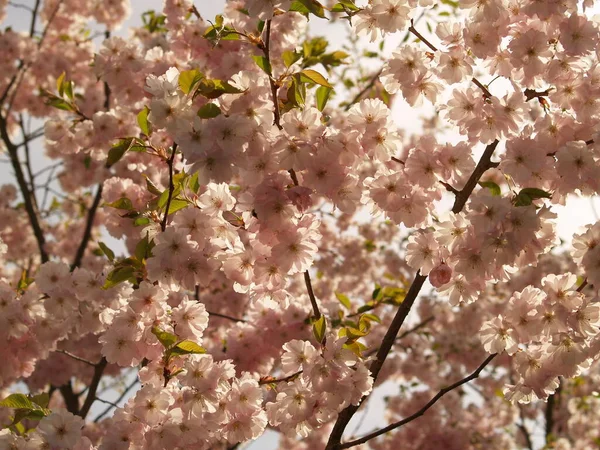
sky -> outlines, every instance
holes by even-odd
[[[595,222],[598,218],[596,210],[600,211],[600,205],[596,199],[569,197],[566,207],[553,206],[553,210],[559,215],[558,236],[569,242],[573,233],[583,225]],[[367,408],[368,417],[362,422],[362,413],[357,414],[347,429],[354,430],[360,421],[361,425],[354,431],[359,435],[370,431],[387,423],[384,416],[384,396],[397,393],[398,387],[393,383],[387,382],[372,395]],[[141,13],[153,9],[158,11],[162,10],[162,0],[132,0],[132,15],[114,34],[127,37],[129,27],[141,25]],[[394,103],[392,109],[394,118],[401,128],[414,129],[420,126],[418,116],[424,112],[416,111],[400,99]],[[323,21],[311,18],[310,27],[310,35],[324,35],[330,40],[332,48],[341,43],[345,36],[342,24],[331,26]],[[15,30],[21,30],[28,26],[30,17],[27,11],[9,6],[7,10],[7,17],[0,27],[12,26]],[[212,18],[223,11],[224,0],[196,0],[195,4],[204,18]],[[268,450],[277,448],[276,432],[268,431],[264,437],[257,441],[244,447],[245,450]],[[38,140],[33,147],[33,161],[34,171],[44,168],[48,161],[43,155],[42,141]],[[15,179],[8,164],[0,163],[0,183],[11,182]],[[401,35],[386,37],[386,52],[390,53],[400,41]],[[110,390],[103,395],[108,400],[115,400],[120,393],[115,390]],[[103,410],[105,406],[97,402],[92,410],[91,417]],[[590,15],[600,11],[600,2],[597,3]],[[116,248],[116,243],[106,238],[109,247]],[[19,0],[23,4],[33,4],[33,0]],[[490,80],[483,78],[484,82]],[[0,159],[4,159],[1,154]]]

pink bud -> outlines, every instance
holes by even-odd
[[[429,280],[432,285],[437,288],[449,282],[451,278],[452,274],[452,270],[449,266],[444,263],[442,263],[430,271],[429,276]]]
[[[296,186],[292,188],[287,190],[286,193],[291,202],[297,207],[299,211],[303,212],[312,206],[313,202],[311,197],[312,189],[305,187],[300,186]]]

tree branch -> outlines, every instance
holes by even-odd
[[[22,169],[18,154],[18,150],[10,139],[8,132],[6,119],[0,114],[0,135],[8,151],[11,163],[23,198],[26,211],[37,242],[42,263],[48,262],[49,258],[48,254],[45,249],[45,238],[32,198],[32,194],[29,189]]]
[[[404,425],[420,417],[439,400],[447,393],[476,378],[478,378],[483,369],[498,355],[496,354],[491,354],[486,359],[473,373],[457,382],[447,387],[442,389],[426,404],[419,410],[410,416],[400,421],[393,423],[388,426],[367,435],[361,438],[343,444],[339,444],[333,448],[339,450],[352,447],[366,442],[372,439]]]
[[[103,373],[108,363],[105,357],[103,357],[97,365],[96,363],[93,377],[89,387],[87,395],[83,405],[77,414],[81,417],[85,419],[92,405],[96,399],[96,394],[100,380],[101,380]]]
[[[99,183],[96,195],[92,204],[88,212],[86,224],[83,235],[82,240],[79,246],[73,262],[71,265],[71,271],[80,266],[89,242],[91,237],[91,234],[96,213],[102,197],[103,183]]]
[[[161,224],[161,230],[164,232],[166,229],[167,222],[170,205],[172,199],[172,195],[174,190],[173,177],[173,166],[177,148],[177,143],[174,143],[172,149],[172,153],[170,157],[167,162],[168,162],[169,172],[169,191],[167,201],[165,206],[165,210],[164,217]]]
[[[496,140],[489,144],[486,148],[476,167],[462,190],[458,191],[455,195],[455,201],[452,210],[453,213],[457,214],[463,209],[469,197],[479,181],[482,175],[489,169],[498,166],[499,163],[491,162],[491,157],[497,146],[500,141]]]

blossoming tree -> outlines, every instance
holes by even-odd
[[[0,31],[0,148],[17,181],[0,187],[0,316],[1,356],[0,449],[235,449],[257,439],[269,428],[280,433],[282,448],[335,450],[359,446],[376,449],[592,449],[600,445],[600,298],[600,222],[585,228],[566,245],[557,240],[555,207],[565,203],[570,194],[590,196],[600,192],[599,26],[585,14],[593,1],[478,0],[381,0],[320,3],[315,0],[237,0],[228,2],[223,16],[208,17],[190,0],[166,0],[163,11],[148,11],[128,40],[110,33],[130,13],[127,1],[54,0],[17,3],[0,0],[0,18],[9,7],[31,16],[29,29]],[[425,101],[437,114],[417,132],[392,119],[389,107],[394,93],[415,108]],[[371,432],[350,420],[367,417],[371,396],[385,380],[397,386],[385,403],[386,426]],[[306,36],[308,20],[319,29],[332,22],[349,24],[347,43]],[[393,32],[404,37],[389,59],[380,51],[361,52],[357,35],[365,35],[380,48]],[[36,140],[43,137],[48,166],[35,172]],[[106,389],[123,393],[115,402],[102,397]],[[122,251],[105,243],[107,235],[122,242]],[[113,384],[134,378],[122,389]]]

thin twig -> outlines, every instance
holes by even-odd
[[[230,320],[236,322],[240,322],[244,323],[248,322],[245,319],[237,318],[223,314],[210,311],[207,310],[207,313],[211,316],[213,316],[221,318]]]
[[[126,387],[126,388],[117,399],[114,403],[117,404],[122,401],[129,392],[136,386],[139,381],[138,382],[137,376],[130,385]],[[114,406],[113,407],[112,405],[107,408],[94,419],[93,422],[96,423],[102,419],[105,416],[112,410]]]
[[[488,356],[484,362],[472,373],[468,376],[453,384],[440,390],[432,399],[419,410],[410,416],[400,421],[393,423],[388,426],[367,435],[361,438],[342,444],[338,444],[335,448],[335,450],[349,448],[364,443],[372,439],[404,425],[420,417],[439,400],[447,393],[476,378],[478,378],[483,369],[498,355],[496,353]]]
[[[86,359],[80,357],[65,350],[59,349],[58,348],[55,352],[63,354],[73,359],[91,366],[95,367],[97,363],[95,363]]]
[[[294,379],[301,374],[302,374],[303,371],[298,371],[298,372],[282,378],[274,378],[269,376],[263,377],[259,380],[259,385],[262,385],[275,383],[286,382],[290,381]]]

